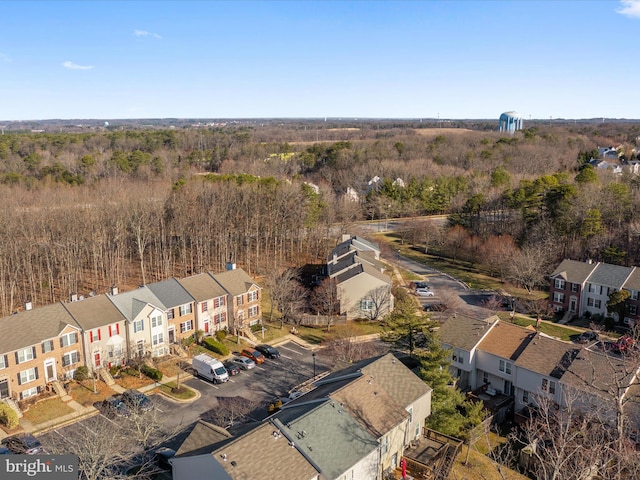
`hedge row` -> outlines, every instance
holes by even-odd
[[[160,370],[154,368],[147,365],[142,365],[141,370],[143,374],[155,381],[159,381],[162,380],[163,374]]]
[[[204,346],[208,349],[220,355],[225,356],[229,354],[228,348],[223,344],[215,339],[211,337],[206,337],[203,341]]]

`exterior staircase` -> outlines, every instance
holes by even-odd
[[[59,380],[54,380],[51,384],[53,389],[55,392],[63,401],[67,401],[71,399],[63,385]]]
[[[181,344],[177,343],[171,345],[174,354],[181,358],[185,358],[189,356]]]
[[[23,414],[21,410],[15,401],[10,398],[5,398],[1,400],[6,404],[13,410],[17,413],[18,417],[21,418],[23,417]]]
[[[104,368],[103,368],[99,370],[99,377],[109,386],[114,385],[115,381],[108,369]]]
[[[258,338],[254,335],[249,326],[244,326],[240,331],[241,334],[248,340],[255,345],[255,344],[260,343],[259,342]]]
[[[445,454],[440,464],[435,477],[438,480],[445,480],[448,478],[455,460],[460,448],[457,446],[449,444],[447,445]]]

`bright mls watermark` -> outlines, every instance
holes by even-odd
[[[72,455],[3,455],[0,461],[0,479],[5,480],[39,479],[48,480],[78,480],[78,456]]]

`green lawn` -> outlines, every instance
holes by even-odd
[[[35,425],[37,425],[60,417],[71,413],[75,411],[58,397],[54,397],[49,399],[41,401],[29,407],[28,410],[24,411],[24,418],[28,420]]]
[[[176,382],[170,382],[165,384],[160,384],[159,389],[160,390],[167,395],[180,400],[188,400],[193,398],[197,395],[193,390],[187,387],[183,387],[181,384],[181,392],[175,392]]]

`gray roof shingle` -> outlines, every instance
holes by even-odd
[[[632,268],[615,265],[600,263],[591,274],[588,279],[588,282],[594,284],[601,285],[619,290],[621,289],[632,272]]]
[[[483,319],[458,314],[449,318],[445,323],[441,325],[438,331],[438,335],[442,343],[468,351],[471,351],[484,337],[499,319],[496,315]]]
[[[582,262],[568,259],[564,259],[558,266],[550,276],[551,278],[559,276],[570,283],[583,284],[594,270],[598,264],[594,263]]]
[[[86,331],[116,323],[125,320],[124,316],[106,296],[100,295],[99,296],[91,297],[78,301],[63,304],[67,310],[81,327]]]
[[[226,295],[225,291],[219,283],[215,281],[209,273],[204,273],[177,280],[193,298],[198,302],[200,302]]]
[[[166,312],[167,308],[145,285],[135,290],[119,293],[115,295],[108,294],[107,297],[126,318],[131,321],[137,317],[137,315],[149,304]]]
[[[215,281],[219,283],[228,293],[235,297],[247,293],[254,285],[259,286],[242,268],[235,268],[235,269],[215,274],[211,274]]]
[[[175,278],[173,278],[158,282],[146,285],[162,303],[168,308],[172,308],[188,304],[194,301],[192,297]]]

